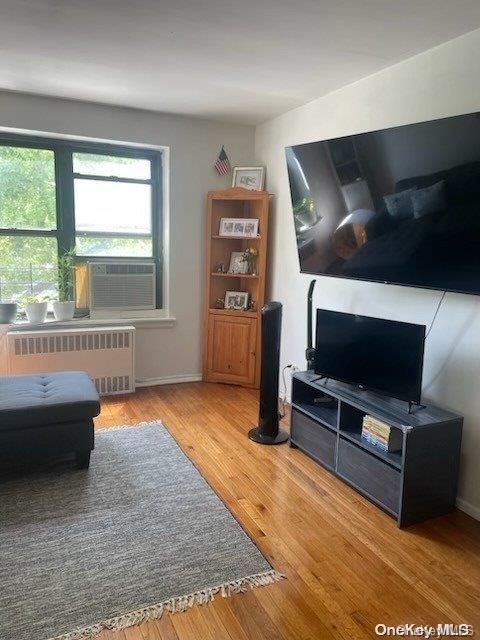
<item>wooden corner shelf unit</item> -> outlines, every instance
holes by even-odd
[[[260,381],[260,311],[264,303],[268,228],[269,194],[264,191],[252,191],[241,188],[230,188],[225,190],[209,191],[207,200],[206,261],[204,328],[203,379],[209,382],[220,382],[258,388]],[[255,274],[222,273],[217,271],[217,265],[222,264],[228,269],[232,252],[243,252],[248,248],[256,248],[258,252],[255,263]],[[237,218],[258,219],[258,235],[253,237],[220,236],[220,222],[222,218]],[[253,308],[246,310],[218,308],[217,300],[224,300],[226,291],[237,291],[248,292]]]

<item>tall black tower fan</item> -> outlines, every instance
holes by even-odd
[[[287,432],[279,429],[278,393],[279,383],[280,355],[280,345],[282,314],[282,305],[278,302],[269,302],[262,309],[262,352],[260,393],[259,426],[250,430],[248,435],[250,439],[262,444],[279,444],[287,441],[289,437]]]

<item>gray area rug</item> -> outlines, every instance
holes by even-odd
[[[104,629],[122,629],[152,618],[159,618],[164,611],[182,611],[193,605],[208,602],[217,594],[226,596],[281,579],[282,575],[274,571],[259,550],[160,423],[97,432],[90,470],[73,470],[70,463],[53,465],[26,475],[0,478],[0,640],[74,640],[93,637]]]

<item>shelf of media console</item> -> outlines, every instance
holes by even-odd
[[[392,452],[386,451],[381,448],[370,443],[361,436],[361,431],[354,428],[350,428],[346,425],[334,426],[315,410],[317,408],[307,403],[296,402],[291,404],[293,408],[303,413],[309,417],[317,421],[323,426],[332,432],[337,433],[343,438],[352,442],[361,448],[364,449],[381,460],[399,469],[402,467],[402,453],[396,451]]]
[[[406,402],[383,396],[338,381],[321,379],[311,371],[295,373],[292,383],[292,420],[291,445],[300,449],[396,518],[400,527],[452,510],[455,502],[463,418],[457,414],[432,405],[415,407],[411,413]],[[403,433],[401,451],[385,451],[362,438],[361,431],[363,417],[367,413]],[[315,402],[324,398],[328,403]]]

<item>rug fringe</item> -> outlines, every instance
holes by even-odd
[[[65,634],[52,638],[48,640],[84,640],[92,638],[98,635],[105,629],[113,631],[119,631],[142,623],[148,620],[161,618],[164,612],[174,613],[183,612],[192,607],[213,601],[216,595],[220,594],[222,598],[227,598],[235,594],[259,587],[268,585],[282,580],[286,577],[275,569],[228,582],[218,586],[194,592],[190,594],[171,598],[161,603],[142,608],[124,615],[115,617],[99,623]]]

